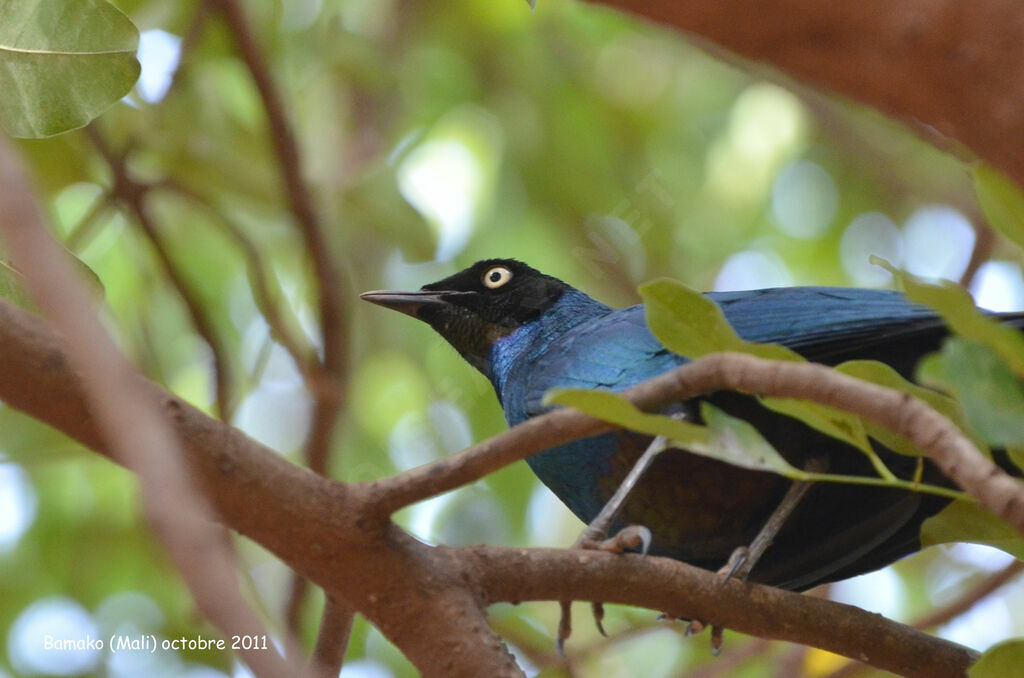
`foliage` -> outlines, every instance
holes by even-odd
[[[523,2],[356,0],[287,3],[254,0],[245,7],[297,133],[303,172],[328,230],[330,251],[344,265],[349,328],[347,403],[332,445],[329,475],[348,481],[372,480],[441,457],[505,428],[489,385],[426,327],[357,302],[354,292],[378,288],[415,288],[485,256],[516,256],[613,304],[635,303],[640,282],[671,275],[700,290],[727,284],[866,284],[850,244],[858,217],[882,212],[901,225],[931,202],[973,212],[973,187],[956,159],[842,101],[804,105],[796,94],[708,57],[677,36],[583,2],[548,0],[531,12]],[[0,0],[0,120],[8,133],[36,137],[91,123],[89,130],[18,142],[57,235],[103,281],[103,311],[120,346],[148,376],[213,413],[216,387],[209,341],[222,347],[231,423],[299,462],[311,401],[296,359],[273,330],[279,324],[312,352],[316,347],[316,286],[282,184],[262,104],[226,28],[203,4],[120,0],[117,11],[100,0]],[[0,497],[21,497],[8,514],[24,517],[24,530],[0,534],[0,632],[8,641],[0,672],[27,673],[10,630],[32,603],[68,596],[103,630],[130,628],[170,637],[214,634],[197,617],[185,589],[142,523],[132,476],[36,422],[0,405]],[[452,544],[567,545],[581,528],[520,463],[474,485],[399,513],[398,522],[424,540]],[[937,293],[976,344],[952,343],[923,372],[960,399],[964,410],[870,366],[843,366],[857,376],[931,397],[986,443],[1016,442],[1021,353],[947,292]],[[572,645],[589,649],[576,668],[581,675],[675,675],[709,660],[703,643],[687,643],[666,627],[609,643],[581,624]],[[894,614],[905,619],[934,604],[924,579],[944,571],[943,592],[968,585],[979,572],[955,550],[931,549],[891,569],[905,603]],[[494,624],[544,676],[568,675],[551,656],[558,606],[531,604],[493,611]],[[287,568],[257,547],[239,540],[250,596],[281,629],[289,590]],[[415,675],[415,671],[385,639],[360,619],[348,651],[349,675]],[[155,657],[137,673],[181,675],[196,662],[230,672],[228,655],[184,651]],[[1005,624],[973,636],[947,629],[948,635],[976,645],[1024,633],[1020,587],[995,600],[1007,608]],[[974,177],[992,223],[1014,236],[996,212],[1019,213],[1017,200],[988,169]],[[121,160],[128,175],[142,188],[157,238],[147,234],[113,178]],[[14,38],[10,12],[50,12],[71,7],[76,33],[47,20]],[[879,432],[829,412],[789,411],[859,441]],[[142,30],[142,49],[169,48],[171,80],[160,82],[160,61],[142,54],[142,78],[123,100],[135,70],[135,26]],[[977,539],[984,528],[943,513],[937,541]],[[606,625],[613,630],[653,624],[647,611],[611,607]],[[664,282],[642,288],[650,306],[662,292],[669,308],[699,299]],[[20,295],[15,263],[0,256],[0,295]],[[883,232],[907,243],[904,260],[880,250],[900,266],[914,265],[909,224]],[[301,606],[300,630],[312,644],[320,600]],[[784,191],[812,165],[821,194]],[[774,649],[749,661],[749,675],[773,675]],[[798,205],[817,205],[808,231],[789,227]],[[192,295],[212,331],[203,338],[182,294]],[[96,659],[84,672],[122,675],[109,657]],[[257,290],[261,278],[282,319],[271,321]],[[757,433],[709,413],[709,423],[748,437]],[[1017,253],[1000,242],[989,256],[1015,267]],[[993,393],[1008,397],[989,411],[966,406]],[[21,47],[43,52],[25,66]],[[918,282],[897,272],[912,296]]]
[[[972,168],[974,186],[979,204],[990,224],[996,228],[1019,247],[1024,247],[1024,192],[1004,175],[985,164],[979,163]]]
[[[131,89],[139,75],[139,64],[134,55],[138,46],[138,30],[124,14],[104,0],[83,0],[79,2],[64,0],[4,0],[0,5],[0,15],[4,19],[0,26],[0,90],[6,94],[0,101],[0,126],[13,136],[32,137],[49,136],[82,126],[101,113]]]
[[[971,667],[968,674],[970,678],[999,678],[1012,675],[1018,671],[1024,658],[1024,641],[1018,640],[1014,640],[1001,643],[992,648],[978,663]]]

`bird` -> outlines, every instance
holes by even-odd
[[[684,364],[689,359],[667,350],[648,329],[642,305],[613,309],[566,283],[513,258],[482,259],[460,272],[412,291],[374,291],[361,294],[362,299],[424,321],[490,381],[510,427],[550,410],[543,395],[555,387],[621,391]],[[789,287],[706,293],[744,341],[785,345],[810,361],[832,366],[851,359],[881,360],[910,380],[921,357],[939,349],[950,330],[933,310],[913,303],[896,290],[825,287]],[[814,482],[746,576],[752,581],[798,592],[879,569],[921,548],[919,533],[922,522],[948,505],[948,497],[877,486]],[[720,571],[737,549],[751,543],[785,496],[792,482],[774,473],[743,468],[681,449],[659,454],[622,507],[611,530],[639,524],[650,530],[650,554],[670,557],[706,569]],[[651,437],[621,429],[552,447],[526,458],[535,475],[584,523],[591,523],[651,441]],[[830,473],[876,475],[864,453],[792,418],[769,411],[750,396],[721,390],[668,407],[672,412],[699,422],[701,399],[751,424],[796,468],[823,457]],[[883,461],[900,478],[913,478],[919,461],[874,444]],[[936,468],[925,462],[924,482],[951,485]],[[1024,325],[1019,314],[1008,321]]]

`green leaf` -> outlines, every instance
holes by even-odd
[[[969,435],[964,416],[957,402],[952,398],[936,391],[916,384],[905,379],[889,365],[878,361],[868,360],[851,360],[836,366],[836,370],[859,379],[905,393],[923,401],[955,424]],[[910,456],[925,456],[924,452],[905,439],[886,428],[865,420],[865,426],[870,436],[896,452]],[[987,446],[980,440],[973,440],[983,453],[988,454]]]
[[[755,427],[743,420],[729,415],[704,400],[701,404],[701,413],[710,430],[710,439],[704,450],[696,450],[700,453],[740,467],[758,470],[772,471],[787,477],[794,478],[802,476],[804,472],[791,466],[760,433]]]
[[[644,300],[647,322],[652,332],[664,346],[675,353],[690,358],[695,358],[721,351],[736,351],[768,359],[804,362],[804,358],[794,351],[778,344],[759,344],[743,340],[730,325],[720,307],[705,295],[675,280],[661,278],[640,286],[639,290]],[[854,446],[872,457],[882,475],[887,475],[874,455],[861,420],[854,415],[814,403],[791,399],[761,398],[760,402],[769,409],[795,418],[814,429]]]
[[[873,453],[864,425],[858,417],[834,408],[814,402],[785,398],[760,398],[761,404],[776,412],[796,418],[814,429],[850,444],[869,454]]]
[[[636,432],[663,436],[676,445],[693,453],[717,459],[733,465],[756,470],[771,471],[790,477],[800,476],[803,472],[792,467],[760,434],[751,424],[729,415],[705,401],[701,403],[702,416],[708,424],[707,428],[667,416],[642,412],[620,394],[608,391],[568,389],[553,389],[546,394],[544,404],[557,404],[569,406],[593,416]]]
[[[35,311],[36,307],[24,284],[24,276],[10,261],[9,255],[2,241],[0,241],[0,297],[26,310]],[[104,285],[98,275],[85,263],[63,245],[59,245],[70,259],[74,270],[82,277],[93,292],[102,297],[105,291]]]
[[[1024,191],[1004,174],[984,163],[976,163],[971,170],[976,198],[989,224],[997,229],[1018,246],[1024,248]]]
[[[720,307],[708,297],[677,281],[666,278],[660,278],[640,286],[639,291],[644,300],[646,319],[651,331],[664,346],[676,354],[690,358],[695,358],[721,351],[737,351],[768,359],[802,362],[803,358],[794,351],[777,344],[759,344],[745,341],[739,337],[726,319]]]
[[[103,0],[0,0],[0,116],[0,125],[14,137],[45,137],[83,126],[125,95],[138,78],[140,67],[135,55],[138,43],[138,30],[122,12]]]
[[[589,415],[631,430],[652,435],[662,435],[676,443],[685,446],[706,442],[708,438],[708,432],[704,427],[662,415],[647,413],[640,410],[620,394],[608,391],[573,389],[551,389],[544,397],[544,405],[558,404],[571,407]]]
[[[49,426],[27,415],[8,406],[0,405],[0,429],[3,433],[3,438],[0,442],[0,463],[15,462],[27,468],[73,459],[90,459],[94,456],[79,443]]]
[[[618,393],[606,391],[593,391],[573,389],[552,389],[545,395],[544,404],[569,406],[627,429],[651,435],[662,435],[674,445],[691,453],[716,459],[732,465],[755,470],[773,472],[794,480],[898,487],[911,491],[926,492],[954,498],[961,497],[962,493],[946,488],[915,484],[891,476],[879,478],[809,472],[790,465],[754,426],[743,420],[731,416],[706,401],[701,401],[701,414],[708,426],[701,426],[662,415],[644,413]]]
[[[22,275],[16,270],[4,261],[0,259],[0,297],[18,306],[27,310],[34,310],[33,302],[24,287],[24,280]]]
[[[988,649],[975,664],[968,669],[968,678],[1009,678],[1020,675],[1021,667],[1024,663],[1024,639],[1016,638],[1001,642]]]
[[[920,377],[924,383],[937,385],[956,395],[967,423],[989,445],[1002,447],[1011,446],[1024,446],[1024,388],[990,347],[976,342],[953,338],[946,341],[941,352],[923,361],[919,369]]]
[[[1024,538],[1011,526],[975,502],[963,500],[958,500],[951,503],[939,513],[924,522],[921,529],[921,544],[925,546],[955,542],[968,542],[988,545],[1002,550],[1020,560],[1024,560]]]
[[[941,279],[937,284],[931,284],[918,277],[900,270],[877,256],[871,256],[871,262],[887,269],[901,282],[908,298],[935,309],[956,333],[966,338],[989,346],[1008,364],[1018,376],[1024,378],[1024,336],[1016,329],[1005,326],[995,319],[979,310],[966,290],[952,282]]]

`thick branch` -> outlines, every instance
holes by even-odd
[[[1024,139],[1024,28],[1024,15],[1017,0],[870,0],[863,2],[820,2],[816,0],[765,0],[753,6],[745,0],[720,0],[712,2],[680,2],[676,0],[602,0],[606,4],[703,37],[747,59],[770,64],[811,86],[844,95],[896,118],[915,124],[916,129],[927,134],[927,126],[961,143],[1024,186],[1024,156],[1017,141]]]
[[[713,573],[666,558],[644,556],[543,549],[517,550],[486,547],[459,549],[471,562],[489,602],[506,601],[548,600],[566,597],[632,604],[697,618],[753,635],[807,644],[870,663],[876,667],[903,675],[924,678],[961,678],[977,656],[973,651],[849,605],[735,580],[724,581]]]

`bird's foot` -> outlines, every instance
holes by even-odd
[[[652,533],[647,527],[640,525],[631,525],[624,528],[612,537],[600,541],[582,540],[578,546],[586,549],[599,550],[612,553],[622,553],[629,549],[640,547],[641,554],[646,555],[652,540]]]
[[[610,538],[604,538],[604,533],[591,524],[579,538],[572,548],[584,550],[597,550],[619,554],[629,549],[640,548],[641,555],[646,555],[652,540],[652,534],[649,528],[639,525],[631,525],[624,528]],[[572,633],[571,610],[571,601],[560,601],[561,611],[556,642],[558,653],[564,656],[564,645]],[[597,628],[601,635],[607,637],[607,634],[603,626],[604,612],[603,602],[595,601],[591,603],[593,617]]]

